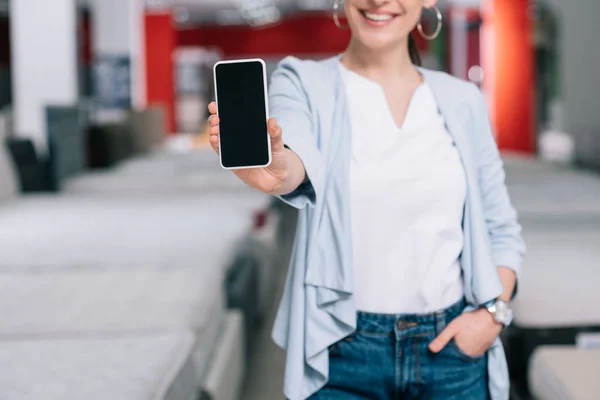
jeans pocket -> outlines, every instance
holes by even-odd
[[[329,346],[328,351],[330,357],[334,357],[341,356],[340,345],[339,341]]]
[[[329,356],[334,357],[338,357],[342,356],[342,347],[349,344],[350,343],[354,340],[355,334],[352,334],[348,336],[333,344],[329,346],[328,350]]]
[[[447,346],[450,351],[454,353],[457,357],[464,361],[469,362],[477,362],[481,361],[485,357],[486,353],[479,355],[473,356],[475,355],[470,355],[464,352],[458,345],[454,339],[452,339],[448,344]]]

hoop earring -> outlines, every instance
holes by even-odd
[[[417,28],[419,33],[424,39],[428,40],[432,40],[436,39],[439,35],[441,31],[443,24],[443,19],[442,14],[438,7],[436,6],[435,6],[430,9],[436,13],[437,21],[437,23],[436,30],[430,35],[425,34],[421,21],[417,24]]]
[[[337,28],[344,30],[349,29],[349,25],[343,25],[340,20],[339,15],[339,11],[341,4],[341,0],[335,0],[333,7],[333,19],[335,24]]]

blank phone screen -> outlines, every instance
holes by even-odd
[[[216,93],[220,126],[220,146],[221,162],[225,168],[233,168],[263,166],[269,163],[269,154],[265,89],[265,77],[263,64],[257,61],[218,64],[215,69],[216,79]]]

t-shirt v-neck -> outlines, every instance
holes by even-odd
[[[348,96],[349,108],[352,112],[353,132],[371,132],[372,127],[362,125],[371,121],[376,121],[375,125],[379,128],[376,135],[353,135],[353,148],[359,148],[361,152],[352,152],[360,154],[358,162],[381,160],[386,154],[393,153],[395,147],[403,144],[403,140],[427,127],[429,117],[434,113],[437,113],[437,104],[429,87],[425,82],[420,84],[411,97],[402,126],[398,126],[388,103],[384,90],[378,83],[348,69],[340,63],[340,67],[348,86],[352,87],[354,92],[360,93],[360,96]]]
[[[389,104],[387,100],[385,91],[378,83],[348,69],[342,65],[344,72],[347,76],[346,79],[349,79],[353,81],[353,85],[358,86],[365,91],[365,95],[369,97],[369,99],[375,101],[371,105],[378,110],[378,114],[388,119],[392,130],[395,129],[399,131],[409,128],[411,123],[410,118],[414,113],[413,110],[415,103],[419,103],[421,92],[426,89],[426,84],[422,83],[416,88],[412,95],[408,105],[404,119],[401,126],[398,125]]]

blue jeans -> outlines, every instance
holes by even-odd
[[[463,311],[465,305],[463,300],[443,311],[426,315],[383,315],[358,312],[357,329],[355,333],[330,347],[329,381],[325,387],[310,398],[312,400],[359,400],[423,399],[432,400],[488,400],[487,356],[475,357],[464,354],[453,340],[439,354],[434,354],[428,350],[428,345],[447,325]]]

